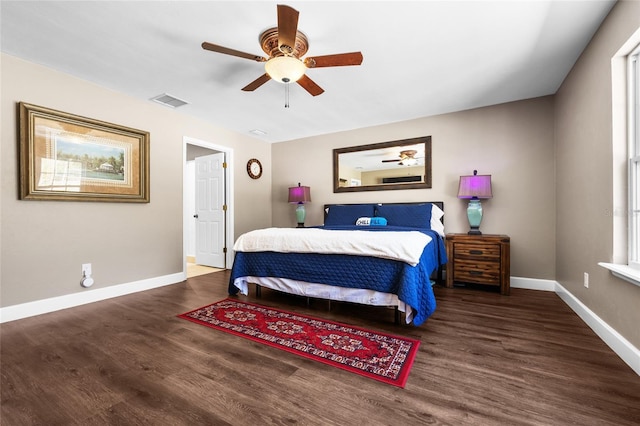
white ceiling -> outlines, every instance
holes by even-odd
[[[263,63],[202,50],[203,41],[263,56],[257,37],[263,30],[277,25],[276,2],[220,1],[85,1],[1,1],[1,51],[148,101],[165,92],[190,103],[175,111],[199,117],[214,124],[251,136],[250,130],[261,129],[266,135],[254,137],[270,142],[284,141],[541,96],[554,94],[615,1],[610,0],[498,1],[298,1],[284,2],[300,12],[298,29],[309,37],[308,57],[361,50],[365,59],[361,66],[309,69],[306,74],[326,91],[314,98],[298,85],[290,86],[290,108],[284,109],[284,85],[271,80],[252,93],[239,90],[264,73]]]

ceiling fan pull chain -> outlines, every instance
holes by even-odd
[[[285,83],[285,103],[284,107],[287,108],[289,108],[289,84],[287,83]]]

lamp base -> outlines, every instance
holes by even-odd
[[[303,203],[299,203],[297,206],[296,211],[297,227],[300,228],[304,228],[304,224],[306,213]]]
[[[470,229],[468,233],[470,235],[480,235],[482,234],[479,229],[480,224],[482,220],[482,207],[479,199],[475,198],[476,199],[470,199],[467,211],[468,220],[469,220]]]

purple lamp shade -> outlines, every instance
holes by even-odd
[[[301,186],[298,183],[298,187],[289,187],[288,198],[288,202],[291,203],[303,204],[311,201],[310,192],[310,187],[306,186]]]
[[[491,175],[477,175],[477,171],[474,170],[474,175],[468,176],[460,176],[459,188],[457,197],[463,199],[471,199],[475,198],[480,199],[485,199],[492,198]]]

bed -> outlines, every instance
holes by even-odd
[[[261,286],[296,295],[377,306],[391,306],[405,314],[405,323],[419,326],[435,311],[436,303],[432,288],[433,279],[441,279],[442,266],[446,264],[446,251],[444,243],[443,202],[414,202],[410,203],[326,204],[324,226],[304,228],[270,228],[252,231],[240,236],[234,245],[235,255],[229,285],[229,294],[248,294],[250,282],[256,285],[258,295]]]

